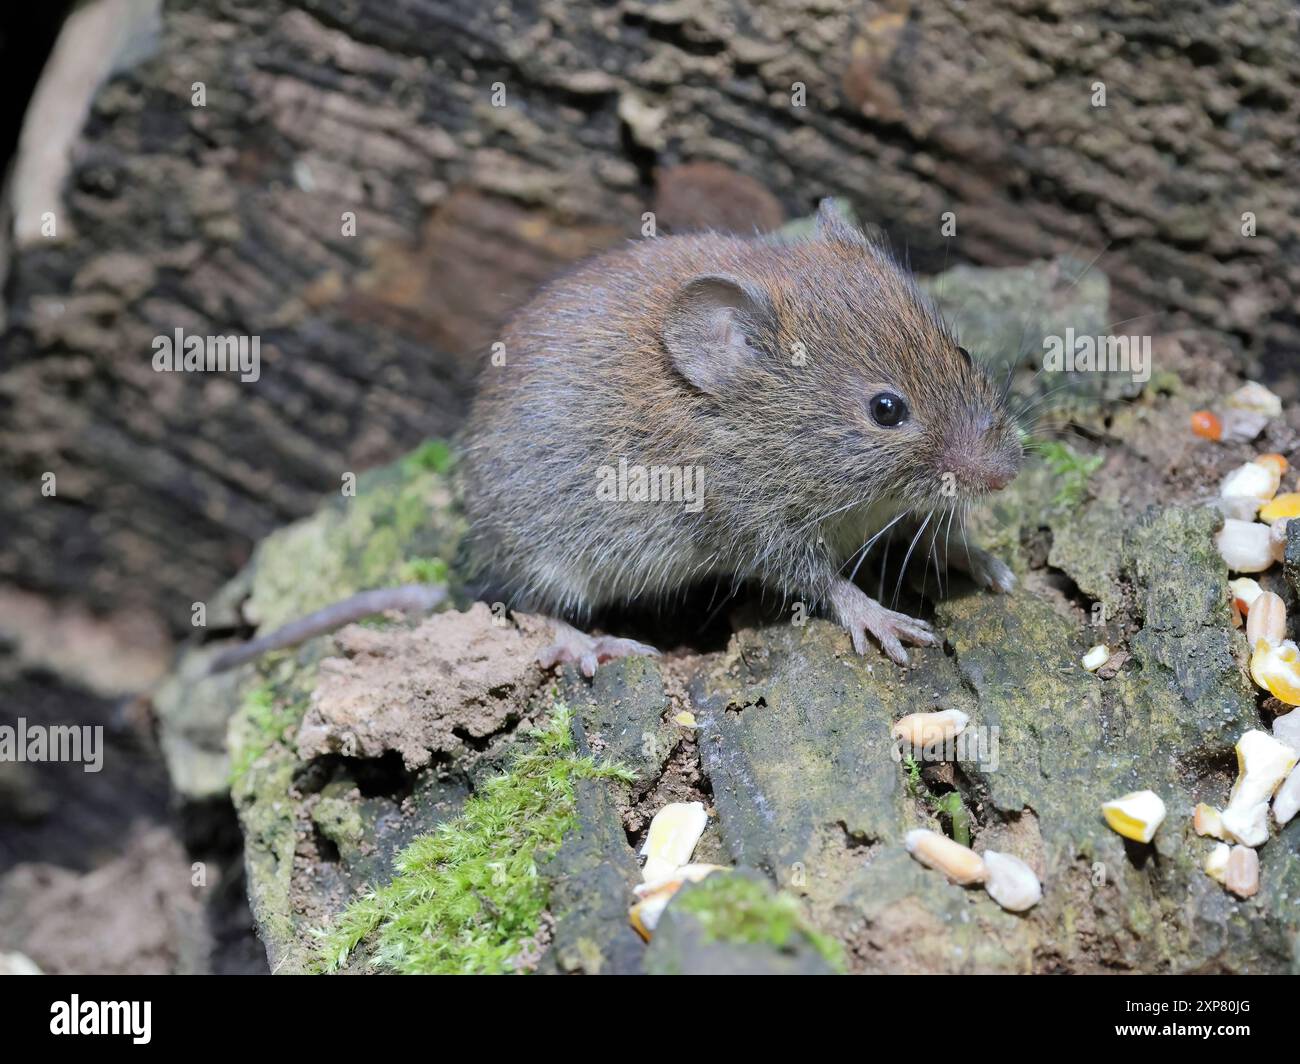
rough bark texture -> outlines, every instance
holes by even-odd
[[[1073,250],[1086,261],[1097,255],[1113,281],[1114,319],[1163,310],[1221,331],[1249,357],[1280,367],[1300,345],[1300,188],[1294,180],[1300,108],[1300,15],[1284,0],[1232,5],[1190,0],[1154,15],[1145,0],[983,0],[918,4],[822,0],[564,3],[532,0],[187,0],[165,4],[153,48],[98,89],[58,206],[59,237],[15,247],[9,267],[0,371],[0,579],[83,599],[97,608],[136,602],[177,625],[246,558],[251,542],[339,487],[341,473],[374,464],[458,424],[468,381],[503,313],[568,261],[641,231],[643,210],[657,209],[661,231],[704,224],[763,229],[833,193],[846,195],[864,220],[882,225],[923,270],[962,260],[1002,265]],[[193,334],[260,334],[264,363],[259,383],[152,372],[151,339],[180,327]],[[57,498],[40,496],[42,472],[58,474]],[[957,237],[940,236],[940,214],[955,211]],[[206,83],[206,107],[191,106],[193,82]],[[1241,236],[1245,211],[1257,216],[1258,236]],[[357,236],[340,233],[345,211],[356,212]],[[1096,81],[1106,83],[1107,106],[1091,105]],[[806,86],[806,106],[791,106],[794,83]],[[504,86],[506,107],[492,106],[493,83]]]

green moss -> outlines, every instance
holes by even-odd
[[[810,944],[824,960],[837,970],[845,970],[845,960],[839,943],[813,929],[804,918],[798,901],[784,892],[774,892],[767,884],[745,876],[719,873],[710,876],[680,895],[672,903],[675,909],[692,915],[699,922],[706,940],[736,944],[758,944],[781,950],[792,950],[802,942]]]
[[[912,755],[906,755],[902,761],[905,772],[906,785],[909,796],[916,798],[921,796],[924,790],[921,772],[921,765]]]
[[[448,443],[442,440],[431,440],[426,442],[402,460],[408,471],[424,471],[445,474],[450,471],[453,463],[453,452]]]
[[[302,707],[286,703],[284,699],[277,699],[275,687],[268,683],[263,683],[248,690],[236,715],[239,723],[238,733],[240,740],[237,744],[232,743],[231,780],[232,788],[237,788],[255,762],[269,751],[281,740],[286,730],[297,725],[301,721]]]
[[[448,479],[441,471],[454,463],[447,443],[433,440],[397,463],[359,475],[355,496],[333,496],[315,514],[273,534],[259,545],[255,558],[247,610],[263,629],[270,629],[366,589],[406,582],[453,582],[454,572],[447,564],[456,556],[465,526]]]
[[[1053,506],[1058,509],[1070,509],[1080,505],[1085,497],[1089,478],[1103,464],[1103,455],[1089,456],[1081,455],[1064,443],[1049,440],[1038,442],[1033,448],[1044,458],[1056,481],[1056,490],[1053,500]]]
[[[397,875],[387,886],[365,895],[342,913],[330,928],[321,931],[320,967],[329,970],[343,966],[359,945],[368,944],[376,967],[403,973],[509,973],[512,960],[537,933],[548,898],[546,882],[537,874],[537,862],[557,849],[566,834],[577,825],[573,785],[577,779],[598,777],[632,781],[626,769],[574,756],[570,709],[558,703],[548,724],[534,733],[526,746],[514,752],[508,771],[489,780],[457,817],[410,844],[396,859]]]
[[[248,873],[249,899],[274,971],[301,971],[306,959],[297,944],[300,919],[291,900],[291,882],[297,838],[294,815],[293,778],[299,764],[293,743],[295,733],[306,710],[316,675],[315,665],[300,666],[290,654],[270,655],[259,664],[257,684],[249,689],[227,728],[231,761],[231,793],[245,838],[245,860]]]
[[[321,798],[312,811],[312,819],[323,835],[342,850],[354,847],[361,842],[364,834],[363,820],[355,803],[345,798],[326,795]]]
[[[416,583],[443,584],[447,582],[449,575],[449,568],[445,560],[440,558],[421,558],[412,559],[405,563],[400,571],[401,583]]]

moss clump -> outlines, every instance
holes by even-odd
[[[792,951],[804,944],[809,945],[835,970],[844,971],[845,963],[842,948],[835,940],[813,929],[805,920],[798,901],[786,893],[773,891],[766,883],[738,874],[715,873],[682,893],[672,901],[673,910],[692,915],[700,925],[706,941],[763,945],[779,950]]]
[[[577,825],[573,784],[582,778],[632,779],[627,769],[574,756],[570,709],[557,703],[548,724],[534,733],[525,747],[513,753],[509,770],[489,780],[456,817],[429,835],[417,839],[397,857],[397,876],[386,886],[355,901],[321,936],[320,967],[331,971],[343,965],[362,942],[372,945],[372,963],[381,968],[409,974],[480,974],[512,972],[512,961],[538,932],[549,889],[536,870],[538,861],[556,850],[566,834]]]
[[[276,697],[275,687],[268,683],[263,683],[250,689],[236,715],[240,721],[240,743],[233,749],[230,777],[232,788],[237,788],[255,762],[281,740],[286,730],[297,725],[301,719],[303,707]]]
[[[335,495],[313,515],[271,535],[257,547],[247,611],[266,631],[339,601],[360,590],[410,582],[451,583],[455,574],[448,564],[458,552],[464,526],[448,477],[438,470],[454,465],[452,450],[444,441],[431,441],[395,464],[359,475],[354,496]]]
[[[401,460],[406,472],[431,472],[445,475],[451,469],[453,462],[453,452],[449,444],[442,440],[429,440]]]
[[[413,583],[442,584],[447,583],[449,576],[449,568],[447,562],[440,558],[419,557],[407,561],[400,570],[400,579],[402,583]]]
[[[1103,463],[1104,455],[1090,456],[1081,455],[1066,444],[1056,441],[1040,441],[1034,448],[1045,460],[1056,480],[1056,492],[1053,499],[1053,506],[1057,509],[1070,509],[1079,505],[1085,497],[1089,478]]]

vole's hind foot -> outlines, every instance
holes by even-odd
[[[938,645],[939,640],[930,623],[887,609],[848,580],[839,580],[831,590],[831,604],[837,620],[850,634],[854,648],[860,654],[865,654],[869,648],[865,633],[870,633],[879,643],[883,651],[897,664],[906,665],[910,659],[903,647],[904,641],[914,645],[930,646]]]
[[[592,677],[600,663],[624,657],[639,655],[659,656],[657,648],[631,639],[602,635],[593,635],[582,632],[564,622],[556,620],[552,622],[555,636],[554,641],[538,653],[537,659],[543,667],[550,668],[560,663],[575,662],[585,676]]]
[[[1004,594],[1009,594],[1016,588],[1017,580],[1009,566],[994,555],[977,547],[964,548],[952,550],[949,559],[954,567],[966,572],[979,586]]]

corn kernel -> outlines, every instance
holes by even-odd
[[[953,882],[961,886],[985,881],[988,873],[984,861],[979,854],[936,832],[926,829],[916,829],[908,832],[905,838],[905,845],[909,853],[924,865],[942,872]]]
[[[1279,646],[1285,640],[1287,618],[1285,605],[1281,597],[1272,592],[1263,592],[1256,600],[1248,616],[1246,632],[1249,646],[1256,647],[1261,640],[1272,646]]]
[[[1300,768],[1292,770],[1275,794],[1273,801],[1273,815],[1279,826],[1285,826],[1300,810]]]
[[[1232,593],[1234,601],[1243,614],[1248,613],[1254,602],[1263,592],[1257,581],[1247,577],[1229,581],[1229,588]]]
[[[1262,641],[1254,647],[1250,664],[1251,677],[1258,686],[1267,690],[1281,701],[1292,706],[1300,706],[1300,653],[1293,642],[1287,641],[1280,646],[1272,646]]]
[[[1223,882],[1226,889],[1242,898],[1248,898],[1257,893],[1259,885],[1259,859],[1255,850],[1244,846],[1234,846],[1230,853]]]
[[[1130,793],[1112,801],[1102,804],[1101,811],[1108,825],[1121,836],[1144,843],[1149,843],[1166,816],[1166,807],[1160,797],[1150,790]]]
[[[1225,834],[1229,840],[1251,847],[1262,846],[1268,839],[1268,802],[1258,802],[1251,805],[1239,804],[1231,804],[1222,813],[1222,821]]]
[[[944,710],[946,711],[909,714],[896,722],[891,731],[893,737],[914,748],[925,747],[938,743],[943,743],[959,734],[967,725],[970,719],[968,715],[958,710]]]
[[[1199,437],[1212,440],[1217,440],[1221,439],[1223,432],[1222,422],[1215,414],[1207,410],[1194,412],[1191,418],[1191,424],[1192,432]]]
[[[1081,660],[1082,667],[1089,672],[1095,672],[1099,669],[1110,659],[1111,653],[1110,649],[1104,645],[1096,645],[1089,650]]]
[[[1262,730],[1252,729],[1243,734],[1235,746],[1238,763],[1238,777],[1230,793],[1229,808],[1239,805],[1253,805],[1262,801],[1267,801],[1297,763],[1297,754],[1290,746]]]
[[[1221,820],[1225,832],[1231,839],[1248,846],[1260,846],[1268,840],[1267,812],[1269,799],[1300,759],[1291,747],[1263,731],[1255,729],[1245,732],[1236,745],[1238,764],[1238,777],[1232,789],[1228,805],[1223,811]]]
[[[1004,909],[1014,912],[1024,911],[1036,905],[1042,898],[1041,884],[1036,875],[1025,862],[1014,856],[986,850],[983,857],[987,873],[985,888],[988,894]]]
[[[1225,838],[1221,815],[1219,811],[1205,803],[1198,803],[1194,810],[1193,826],[1197,834],[1204,837]]]
[[[1221,483],[1220,494],[1223,498],[1244,497],[1265,501],[1273,499],[1280,485],[1280,475],[1273,466],[1261,464],[1257,462],[1247,462],[1228,474]]]
[[[1261,384],[1251,381],[1242,386],[1229,396],[1226,402],[1228,407],[1257,413],[1269,418],[1280,416],[1282,412],[1282,404],[1279,397]]]
[[[1204,866],[1205,873],[1220,883],[1225,881],[1232,847],[1225,843],[1219,843],[1213,849],[1206,859]]]
[[[1283,476],[1289,467],[1289,462],[1283,455],[1276,453],[1269,453],[1258,456],[1255,460],[1258,464],[1269,466],[1275,469],[1279,477]]]
[[[1268,526],[1229,518],[1225,520],[1223,529],[1216,535],[1216,546],[1231,571],[1245,573],[1263,572],[1273,565],[1274,559],[1270,541],[1270,531]]]
[[[644,940],[649,941],[669,901],[686,882],[698,882],[713,872],[730,870],[723,867],[709,864],[689,864],[680,867],[669,878],[636,886],[634,891],[639,900],[629,909],[629,919],[633,927]]]
[[[641,851],[646,858],[643,870],[643,880],[648,883],[669,877],[674,871],[688,862],[707,824],[707,815],[701,802],[671,803],[665,806],[654,816]]]

